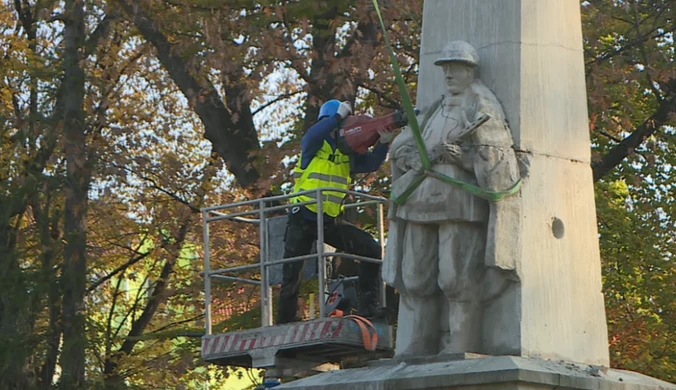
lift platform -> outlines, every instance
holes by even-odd
[[[318,372],[347,365],[354,366],[369,360],[391,357],[393,353],[393,329],[386,321],[371,321],[355,316],[331,317],[329,284],[333,281],[327,276],[327,261],[334,256],[357,261],[381,262],[381,260],[332,251],[323,242],[323,229],[318,229],[314,252],[305,256],[283,259],[283,252],[287,210],[295,206],[316,203],[318,208],[318,226],[323,226],[322,203],[315,200],[292,204],[288,201],[291,195],[282,195],[202,209],[204,236],[205,322],[206,332],[202,339],[202,359],[216,365],[267,369],[274,376],[303,376],[312,371]],[[216,334],[212,333],[212,284],[219,280],[260,286],[261,327],[252,329]],[[319,296],[318,303],[319,309],[318,318],[311,309],[310,320],[280,325],[273,325],[272,286],[280,283],[282,264],[295,261],[307,261],[303,278],[317,278]],[[258,225],[260,240],[260,257],[256,263],[214,270],[211,265],[211,245],[210,224],[226,220]],[[346,204],[346,208],[357,207],[359,212],[364,212],[369,207],[376,207],[377,238],[383,251],[384,234],[383,229],[383,205],[386,199],[352,191],[342,190],[358,201]],[[316,199],[322,199],[328,187],[301,193]],[[259,279],[248,279],[235,276],[237,272],[257,270]],[[381,304],[385,306],[385,285],[381,282]]]
[[[279,325],[250,330],[205,336],[202,341],[202,355],[204,360],[218,365],[257,368],[309,369],[329,363],[355,363],[392,356],[392,328],[385,322],[372,322],[374,328],[368,329],[368,336],[375,346],[373,350],[367,349],[371,345],[365,345],[364,332],[357,321],[351,318],[324,318],[289,324]]]

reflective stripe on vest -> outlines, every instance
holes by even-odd
[[[322,195],[322,200],[341,204],[343,198],[340,196],[324,193]],[[315,199],[317,195],[316,192],[312,192],[304,195],[302,195],[310,198]],[[307,191],[307,189],[302,189],[302,188],[297,192],[300,192]]]
[[[349,183],[349,179],[347,178],[336,175],[330,175],[314,172],[313,172],[308,175],[308,179],[315,179],[327,182],[337,183],[343,185],[347,186]]]
[[[343,154],[337,149],[334,153],[328,141],[324,141],[322,148],[316,154],[309,164],[307,168],[302,169],[298,165],[293,175],[296,182],[294,188],[294,193],[322,188],[333,188],[343,190],[348,190],[351,182],[350,171],[350,161],[349,156]],[[335,217],[339,215],[343,210],[342,202],[346,194],[342,192],[336,191],[324,190],[322,197],[324,213],[330,216]],[[312,200],[316,200],[316,193],[305,194],[293,198],[292,202],[304,202]],[[317,212],[317,204],[309,204],[305,206],[313,212]],[[302,161],[302,154],[299,160]]]
[[[316,172],[310,172],[307,178],[310,179],[315,179],[327,182],[331,182],[336,183],[343,185],[349,185],[349,179],[341,176],[333,175],[329,175]],[[294,172],[293,175],[294,179],[299,179],[302,175],[302,171],[300,172]]]

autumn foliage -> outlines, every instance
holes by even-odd
[[[0,5],[0,357],[0,389],[165,388],[219,388],[231,373],[200,362],[199,337],[204,332],[201,207],[288,192],[301,134],[315,121],[321,102],[333,98],[352,101],[356,111],[383,114],[397,107],[400,99],[370,0],[325,1],[321,0],[153,0],[65,1],[1,0]],[[581,2],[592,144],[612,365],[674,381],[676,377],[676,269],[672,260],[674,237],[672,174],[676,115],[676,69],[673,65],[676,1],[599,0]],[[423,0],[381,0],[388,31],[411,94],[416,91]],[[214,288],[216,330],[254,327],[261,321],[256,288],[223,281]],[[212,231],[215,268],[256,262],[258,254],[256,226],[220,223]],[[357,189],[388,196],[388,167],[375,174],[358,178]]]

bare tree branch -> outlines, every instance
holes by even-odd
[[[123,273],[131,266],[144,259],[151,254],[150,250],[149,252],[143,253],[138,256],[134,257],[130,259],[124,264],[118,267],[105,276],[101,278],[95,282],[87,289],[87,294],[93,291],[97,288],[102,284],[114,277],[119,273]]]
[[[107,322],[105,338],[105,356],[109,356],[112,348],[112,338],[113,340],[112,331],[112,322],[113,316],[115,312],[117,299],[118,297],[122,280],[123,280],[124,274],[116,281],[115,288],[113,292],[113,296],[109,311],[107,318]],[[124,323],[124,321],[121,322]]]
[[[157,183],[155,179],[135,171],[127,166],[112,163],[111,165],[115,167],[137,175],[141,179],[150,183],[152,188],[156,189],[172,198],[174,200],[188,207],[192,212],[196,213],[200,213],[200,208],[193,205],[188,201],[182,198],[177,194],[164,188]]]
[[[284,100],[288,99],[294,96],[304,92],[304,91],[300,90],[299,91],[291,92],[284,94],[283,94],[272,100],[262,105],[252,112],[252,115],[255,116],[256,114],[272,105]]]
[[[379,103],[382,105],[390,107],[388,108],[396,109],[400,108],[401,104],[383,92],[374,87],[369,86],[362,83],[363,84],[359,84],[359,87],[363,88],[375,94],[378,100],[383,100],[389,104],[385,104]]]
[[[103,40],[103,39],[109,35],[112,22],[118,19],[119,15],[113,11],[109,11],[101,22],[97,26],[85,42],[84,47],[84,58],[91,56],[99,45]]]
[[[615,136],[614,136],[606,131],[604,130],[600,131],[598,133],[618,143],[622,141],[622,139]]]
[[[599,180],[611,170],[622,162],[626,157],[643,143],[648,138],[664,126],[672,113],[676,112],[676,97],[672,96],[670,98],[663,100],[655,113],[638,127],[627,137],[614,147],[598,162],[592,164],[593,176],[595,182]]]
[[[173,327],[177,326],[194,321],[195,321],[204,317],[204,313],[192,317],[184,320],[173,322],[154,330],[148,333],[158,333],[164,331]]]

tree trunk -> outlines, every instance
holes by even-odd
[[[244,110],[236,110],[237,118],[233,117],[213,84],[207,79],[194,76],[185,60],[177,54],[174,46],[139,5],[123,0],[117,0],[121,7],[145,39],[157,49],[157,58],[189,102],[191,107],[201,119],[205,130],[205,138],[212,142],[213,148],[224,160],[229,170],[235,177],[242,188],[249,188],[254,186],[260,175],[254,165],[255,152],[260,151],[260,147],[256,130],[250,117],[251,111],[248,105],[243,106]],[[236,86],[232,90],[238,92],[242,89]]]
[[[0,274],[0,285],[4,288],[0,296],[0,388],[22,388],[25,384],[23,376],[24,365],[28,354],[21,351],[22,343],[26,339],[25,329],[20,318],[25,314],[22,309],[20,297],[25,296],[25,282],[18,264],[18,254],[15,250],[16,233],[13,227],[8,223],[0,225]]]
[[[64,145],[66,158],[65,215],[65,236],[63,279],[63,348],[60,361],[62,369],[60,384],[63,389],[85,389],[85,351],[86,347],[85,310],[84,300],[86,288],[86,254],[88,195],[91,173],[87,158],[83,104],[84,98],[84,73],[81,64],[85,38],[84,19],[84,0],[67,0],[65,10],[67,20],[65,24],[64,81],[65,98],[64,107]]]
[[[39,313],[45,310],[39,306],[44,304],[44,295],[46,295],[47,309],[49,313],[48,328],[45,334],[46,342],[46,350],[44,358],[40,367],[35,366],[36,376],[40,388],[49,388],[53,381],[57,366],[61,336],[61,300],[62,296],[58,282],[58,277],[55,273],[55,265],[58,260],[57,247],[60,242],[60,213],[52,211],[52,195],[56,190],[55,186],[48,183],[41,189],[44,196],[44,205],[39,196],[31,202],[31,207],[37,225],[39,237],[43,250],[41,255],[42,261],[42,271],[38,279],[37,297],[33,298],[30,310],[35,313]]]

